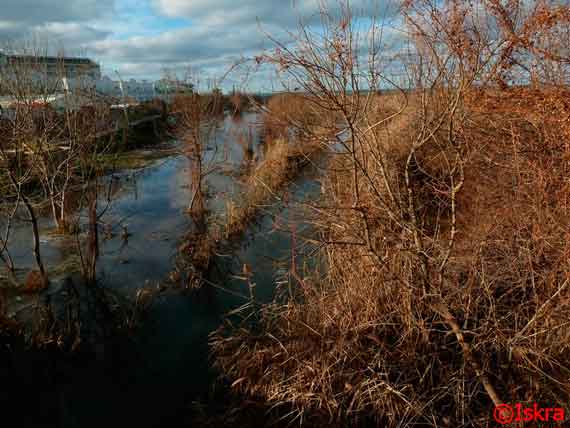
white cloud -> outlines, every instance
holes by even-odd
[[[95,40],[99,40],[110,35],[109,31],[98,27],[97,21],[108,19],[113,15],[116,0],[2,0],[2,10],[0,17],[0,48],[15,47],[21,46],[23,41],[38,41],[44,46],[48,45],[51,50],[58,50],[64,47],[66,51],[76,51],[83,48]]]
[[[202,22],[224,22],[228,25],[255,23],[258,19],[262,24],[277,24],[283,26],[289,26],[297,23],[299,19],[308,20],[317,18],[319,8],[322,4],[331,11],[338,10],[339,0],[333,0],[276,0],[152,0],[157,10],[166,16],[177,18],[182,17]],[[401,0],[353,0],[349,3],[355,14],[361,16],[371,16],[386,17],[396,13]]]
[[[263,49],[273,46],[262,31],[275,35],[281,40],[285,30],[293,30],[300,16],[314,25],[318,25],[316,11],[321,0],[1,0],[3,6],[0,18],[0,49],[2,41],[26,38],[32,36],[47,41],[57,48],[65,47],[66,52],[83,52],[102,62],[104,71],[112,74],[115,69],[120,71],[124,77],[153,78],[159,77],[163,68],[185,69],[189,66],[212,75],[221,75],[240,57],[258,55]],[[399,0],[351,0],[357,16],[385,15],[387,5],[391,5],[391,11],[395,10]],[[330,4],[338,4],[338,0],[329,0]]]

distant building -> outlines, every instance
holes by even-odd
[[[142,81],[137,81],[133,79],[126,81],[112,80],[107,76],[103,76],[102,78],[94,82],[94,87],[98,93],[122,99],[125,98],[133,98],[139,101],[143,101],[151,99],[155,97],[153,82],[144,80]],[[76,83],[71,80],[70,81],[70,87]]]
[[[51,56],[27,55],[11,55],[0,52],[0,69],[9,70],[16,70],[22,67],[27,67],[31,68],[36,72],[44,75],[49,78],[58,78],[65,77],[69,79],[73,79],[79,77],[87,77],[94,80],[99,80],[101,77],[100,65],[90,59],[77,57]]]
[[[184,82],[171,79],[164,79],[164,78],[155,82],[155,90],[157,94],[169,94],[182,93],[189,94],[193,93],[194,87],[192,83],[188,82]]]

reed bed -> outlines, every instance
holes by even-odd
[[[466,363],[463,345],[449,327],[449,320],[462,330],[462,339],[498,393],[507,402],[535,402],[566,409],[570,391],[567,329],[569,304],[568,217],[565,144],[559,144],[568,128],[551,111],[564,97],[562,93],[521,91],[486,97],[476,96],[477,103],[468,105],[469,120],[460,135],[471,146],[467,160],[470,173],[465,175],[465,190],[458,199],[457,230],[461,230],[447,268],[448,278],[437,291],[439,303],[422,293],[417,277],[422,265],[413,251],[414,238],[391,218],[371,190],[362,192],[369,225],[363,224],[361,214],[341,209],[320,211],[316,223],[326,244],[320,254],[329,270],[323,278],[310,273],[293,281],[295,292],[286,303],[264,306],[254,327],[250,322],[220,329],[211,340],[217,364],[235,389],[270,405],[285,407],[291,418],[303,424],[381,424],[396,426],[412,424],[431,425],[439,421],[484,427],[492,415],[492,403],[473,367]],[[429,258],[439,258],[446,251],[452,220],[444,214],[451,201],[438,190],[444,169],[440,152],[425,150],[416,154],[419,165],[412,176]],[[400,184],[401,203],[405,203],[405,149],[414,133],[416,112],[409,112],[384,129],[385,144],[397,146],[391,151],[391,182]],[[322,180],[326,205],[345,206],[353,194],[350,173],[343,172],[343,162],[338,160]],[[542,116],[530,98],[545,103]],[[363,242],[367,233],[374,250]],[[501,113],[493,113],[500,103]]]
[[[295,47],[282,47],[266,61],[304,77],[302,89],[346,126],[346,140],[337,139],[340,150],[322,176],[322,199],[312,207],[325,274],[291,272],[286,297],[223,326],[210,338],[216,364],[235,391],[280,412],[285,420],[305,426],[449,426],[486,427],[494,425],[493,410],[500,405],[562,409],[569,414],[570,362],[568,351],[570,301],[568,147],[569,119],[567,79],[558,37],[553,32],[569,33],[568,8],[543,2],[523,11],[499,2],[439,2],[419,0],[404,2],[403,13],[419,58],[410,70],[413,90],[396,90],[389,94],[354,90],[354,83],[366,73],[353,59],[360,48],[353,41],[350,10],[340,17],[322,11],[324,26],[330,30],[322,41],[301,28]],[[485,47],[496,46],[482,23],[470,20],[478,7],[492,15],[504,41],[500,54]],[[511,83],[525,78],[525,86]]]

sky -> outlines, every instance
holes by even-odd
[[[53,49],[62,49],[69,55],[86,55],[101,63],[103,74],[113,78],[157,79],[163,76],[165,68],[180,73],[190,70],[204,81],[222,76],[240,59],[252,57],[273,46],[266,33],[285,39],[287,31],[294,30],[300,17],[310,23],[315,17],[319,0],[0,0],[0,45],[17,45],[23,40],[37,40]],[[226,77],[224,86],[244,86],[257,91],[272,90],[276,84],[271,70],[260,71],[261,75],[247,77],[242,70],[237,69]],[[387,5],[393,10],[397,0],[352,0],[351,5],[365,17],[381,9],[384,16]],[[329,0],[333,6],[337,1]]]

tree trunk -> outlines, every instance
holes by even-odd
[[[97,259],[99,255],[98,236],[97,200],[97,192],[94,190],[89,206],[89,221],[88,244],[88,265],[87,280],[89,284],[94,284],[96,280],[96,267]]]

